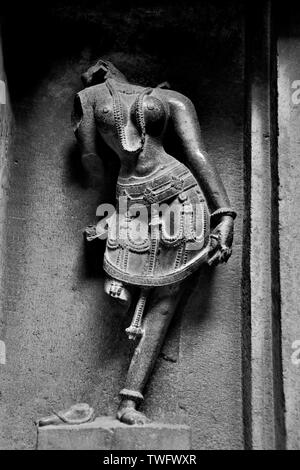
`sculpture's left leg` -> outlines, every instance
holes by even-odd
[[[145,415],[136,409],[143,399],[142,392],[148,380],[160,351],[168,329],[171,320],[183,291],[183,286],[179,284],[175,285],[155,288],[151,294],[144,319],[143,326],[144,333],[136,347],[128,372],[125,387],[120,393],[121,397],[121,402],[117,414],[119,420],[128,424],[143,424],[148,421]]]

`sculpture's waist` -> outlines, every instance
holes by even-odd
[[[161,169],[159,168],[152,173],[142,177],[133,177],[123,178],[119,177],[117,184],[117,197],[125,197],[132,202],[148,204],[159,203],[169,199],[192,187],[197,186],[197,181],[188,169],[182,164],[176,161],[176,163]]]

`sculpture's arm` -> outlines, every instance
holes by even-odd
[[[178,93],[168,92],[169,96],[170,115],[175,131],[183,145],[185,162],[194,175],[202,189],[212,216],[217,225],[213,231],[218,241],[217,250],[211,259],[211,263],[216,263],[226,261],[231,254],[231,249],[233,238],[233,224],[235,212],[231,210],[229,199],[223,184],[216,170],[210,161],[201,141],[201,134],[200,127],[195,109],[192,103],[189,99]]]
[[[94,114],[93,101],[93,95],[89,93],[89,88],[80,92],[75,96],[72,117],[72,123],[74,132],[80,147],[82,164],[92,178],[94,183],[98,183],[104,179],[104,170],[102,161],[97,152],[97,132]]]
[[[169,100],[171,117],[176,133],[179,137],[184,149],[184,156],[187,165],[191,170],[198,182],[205,195],[209,208],[212,213],[221,208],[226,207],[230,208],[230,202],[223,184],[216,170],[210,161],[202,143],[200,126],[194,106],[190,100],[186,97],[178,93],[174,93]]]

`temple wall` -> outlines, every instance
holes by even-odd
[[[300,386],[300,332],[299,309],[299,270],[300,262],[299,241],[300,197],[299,180],[300,172],[299,159],[300,155],[299,136],[300,114],[300,65],[299,61],[300,45],[300,13],[299,8],[291,5],[281,6],[280,11],[283,17],[278,26],[279,33],[278,50],[278,81],[279,103],[279,174],[280,244],[282,331],[283,378],[285,398],[285,412],[287,443],[287,449],[300,449],[300,398],[299,394]]]
[[[0,249],[1,253],[5,245],[4,238],[6,214],[6,209],[8,186],[8,174],[9,164],[8,151],[13,125],[13,120],[8,87],[3,58],[2,32],[0,29],[0,241]],[[0,260],[1,258],[0,264],[2,262],[3,258],[1,254]]]
[[[3,305],[3,285],[4,281],[3,277],[4,273],[7,234],[6,234],[7,198],[9,190],[8,180],[9,168],[9,156],[8,152],[13,126],[13,120],[5,70],[3,58],[2,33],[0,29],[0,290],[1,294],[0,303],[0,375],[2,378],[6,365],[6,359],[7,355],[5,338],[6,332],[6,314]],[[6,408],[2,398],[2,390],[0,384],[0,421],[5,418]]]

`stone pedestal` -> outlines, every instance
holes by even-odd
[[[99,417],[93,422],[80,425],[68,425],[64,424],[55,426],[38,427],[38,432],[37,449],[40,450],[146,450],[190,450],[190,427],[182,425],[174,425],[158,423],[152,423],[145,425],[138,425],[132,426],[126,425],[111,417]]]

